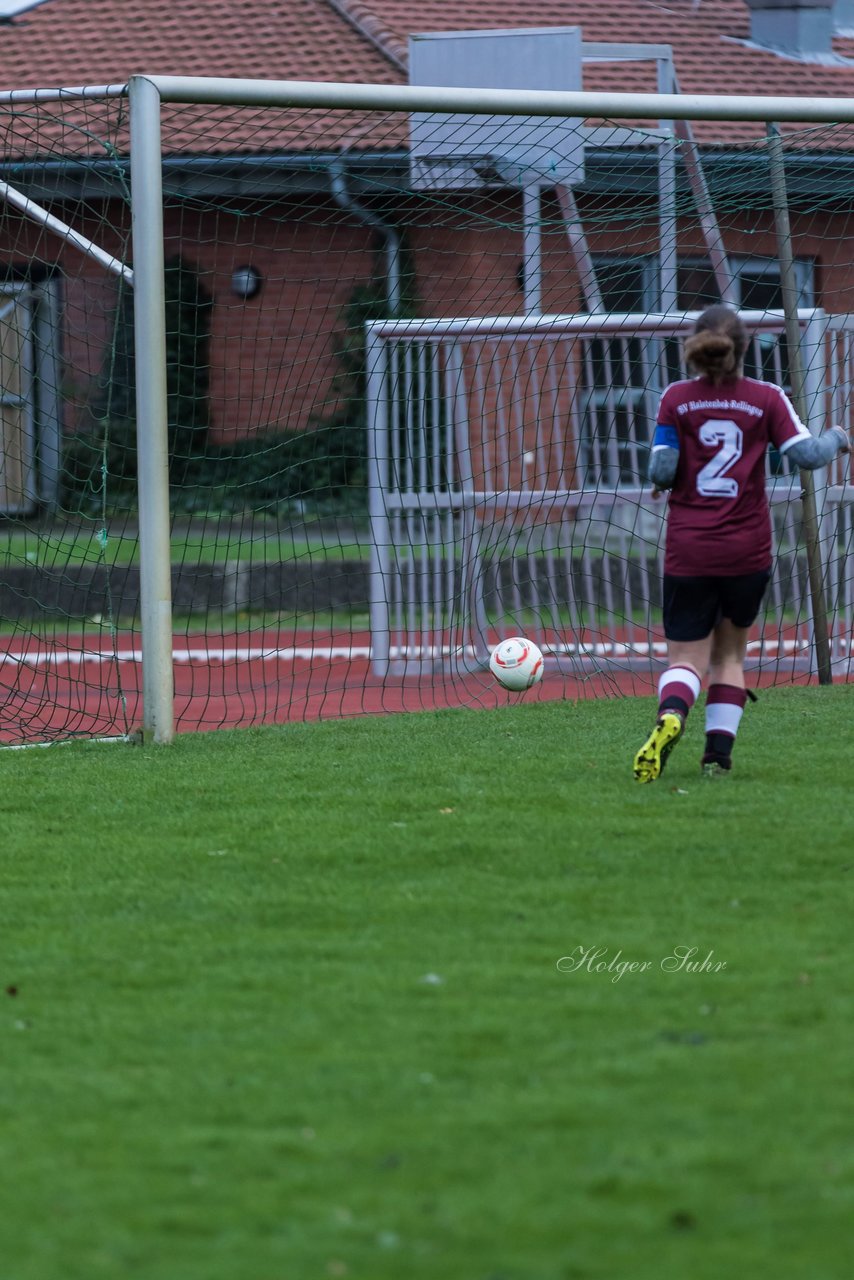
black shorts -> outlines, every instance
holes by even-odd
[[[663,580],[663,616],[665,636],[669,640],[686,642],[705,639],[724,617],[736,626],[746,628],[752,625],[758,615],[770,577],[770,570],[734,576],[681,576],[665,574]]]

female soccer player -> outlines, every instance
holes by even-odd
[[[743,362],[748,336],[737,313],[726,305],[713,305],[703,312],[684,348],[687,363],[699,376],[669,385],[661,400],[648,473],[656,489],[670,489],[663,586],[663,622],[668,645],[668,666],[658,681],[659,705],[655,728],[634,757],[634,777],[644,784],[658,779],[670,752],[683,733],[687,717],[708,675],[703,772],[710,776],[731,770],[733,745],[746,701],[744,662],[749,628],[756,619],[770,576],[772,549],[770,512],[765,487],[765,455],[770,444],[801,468],[816,469],[851,447],[844,429],[835,425],[817,439],[801,422],[786,395],[774,384],[743,377]]]

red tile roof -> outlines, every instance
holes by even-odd
[[[171,75],[352,81],[393,84],[405,82],[406,76],[326,0],[179,0],[49,0],[0,28],[0,87],[9,89],[120,84],[136,73]],[[300,120],[240,109],[189,108],[172,110],[164,142],[167,150],[228,151],[334,148],[342,135],[361,137],[367,124],[361,115],[324,118],[316,112]],[[85,138],[66,134],[65,144],[76,151],[85,148]],[[47,130],[47,138],[56,138],[57,127]],[[125,135],[121,128],[116,140],[120,146]],[[66,106],[64,119],[75,115]]]
[[[133,73],[403,83],[408,34],[435,30],[580,25],[586,40],[671,43],[683,92],[747,93],[854,97],[854,39],[835,40],[834,51],[852,59],[851,65],[829,66],[794,61],[740,44],[750,34],[746,0],[584,0],[275,0],[49,0],[0,25],[0,85],[7,88],[51,87],[124,82]],[[401,146],[405,140],[405,122],[315,112],[301,117],[195,108],[173,112],[172,149],[196,151],[330,149],[345,135],[348,145]],[[585,88],[648,91],[656,88],[649,64],[620,63],[585,67]],[[696,130],[702,139],[730,142],[758,135],[762,127],[706,124]]]
[[[745,0],[616,0],[371,0],[370,8],[392,34],[463,29],[572,25],[580,26],[586,41],[622,43],[659,43],[671,45],[681,92],[703,93],[854,97],[854,39],[834,39],[834,53],[851,58],[851,66],[827,66],[787,59],[772,52],[744,46],[750,34],[749,11]],[[654,92],[656,75],[651,64],[625,63],[591,64],[584,69],[585,90]],[[756,136],[764,126],[698,125],[697,134],[706,139]]]
[[[160,0],[49,0],[0,28],[0,85],[9,88],[115,83],[137,73],[282,79],[354,80],[399,83],[402,77],[381,53],[355,31],[326,0]]]

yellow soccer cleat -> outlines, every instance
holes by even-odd
[[[657,779],[662,772],[670,753],[683,732],[684,722],[678,712],[666,711],[660,715],[652,732],[635,756],[633,770],[635,779],[642,783],[649,783]]]

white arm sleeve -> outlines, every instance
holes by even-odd
[[[848,449],[848,438],[843,428],[834,425],[820,437],[795,437],[782,448],[781,452],[799,468],[812,470],[828,464],[839,453]]]

